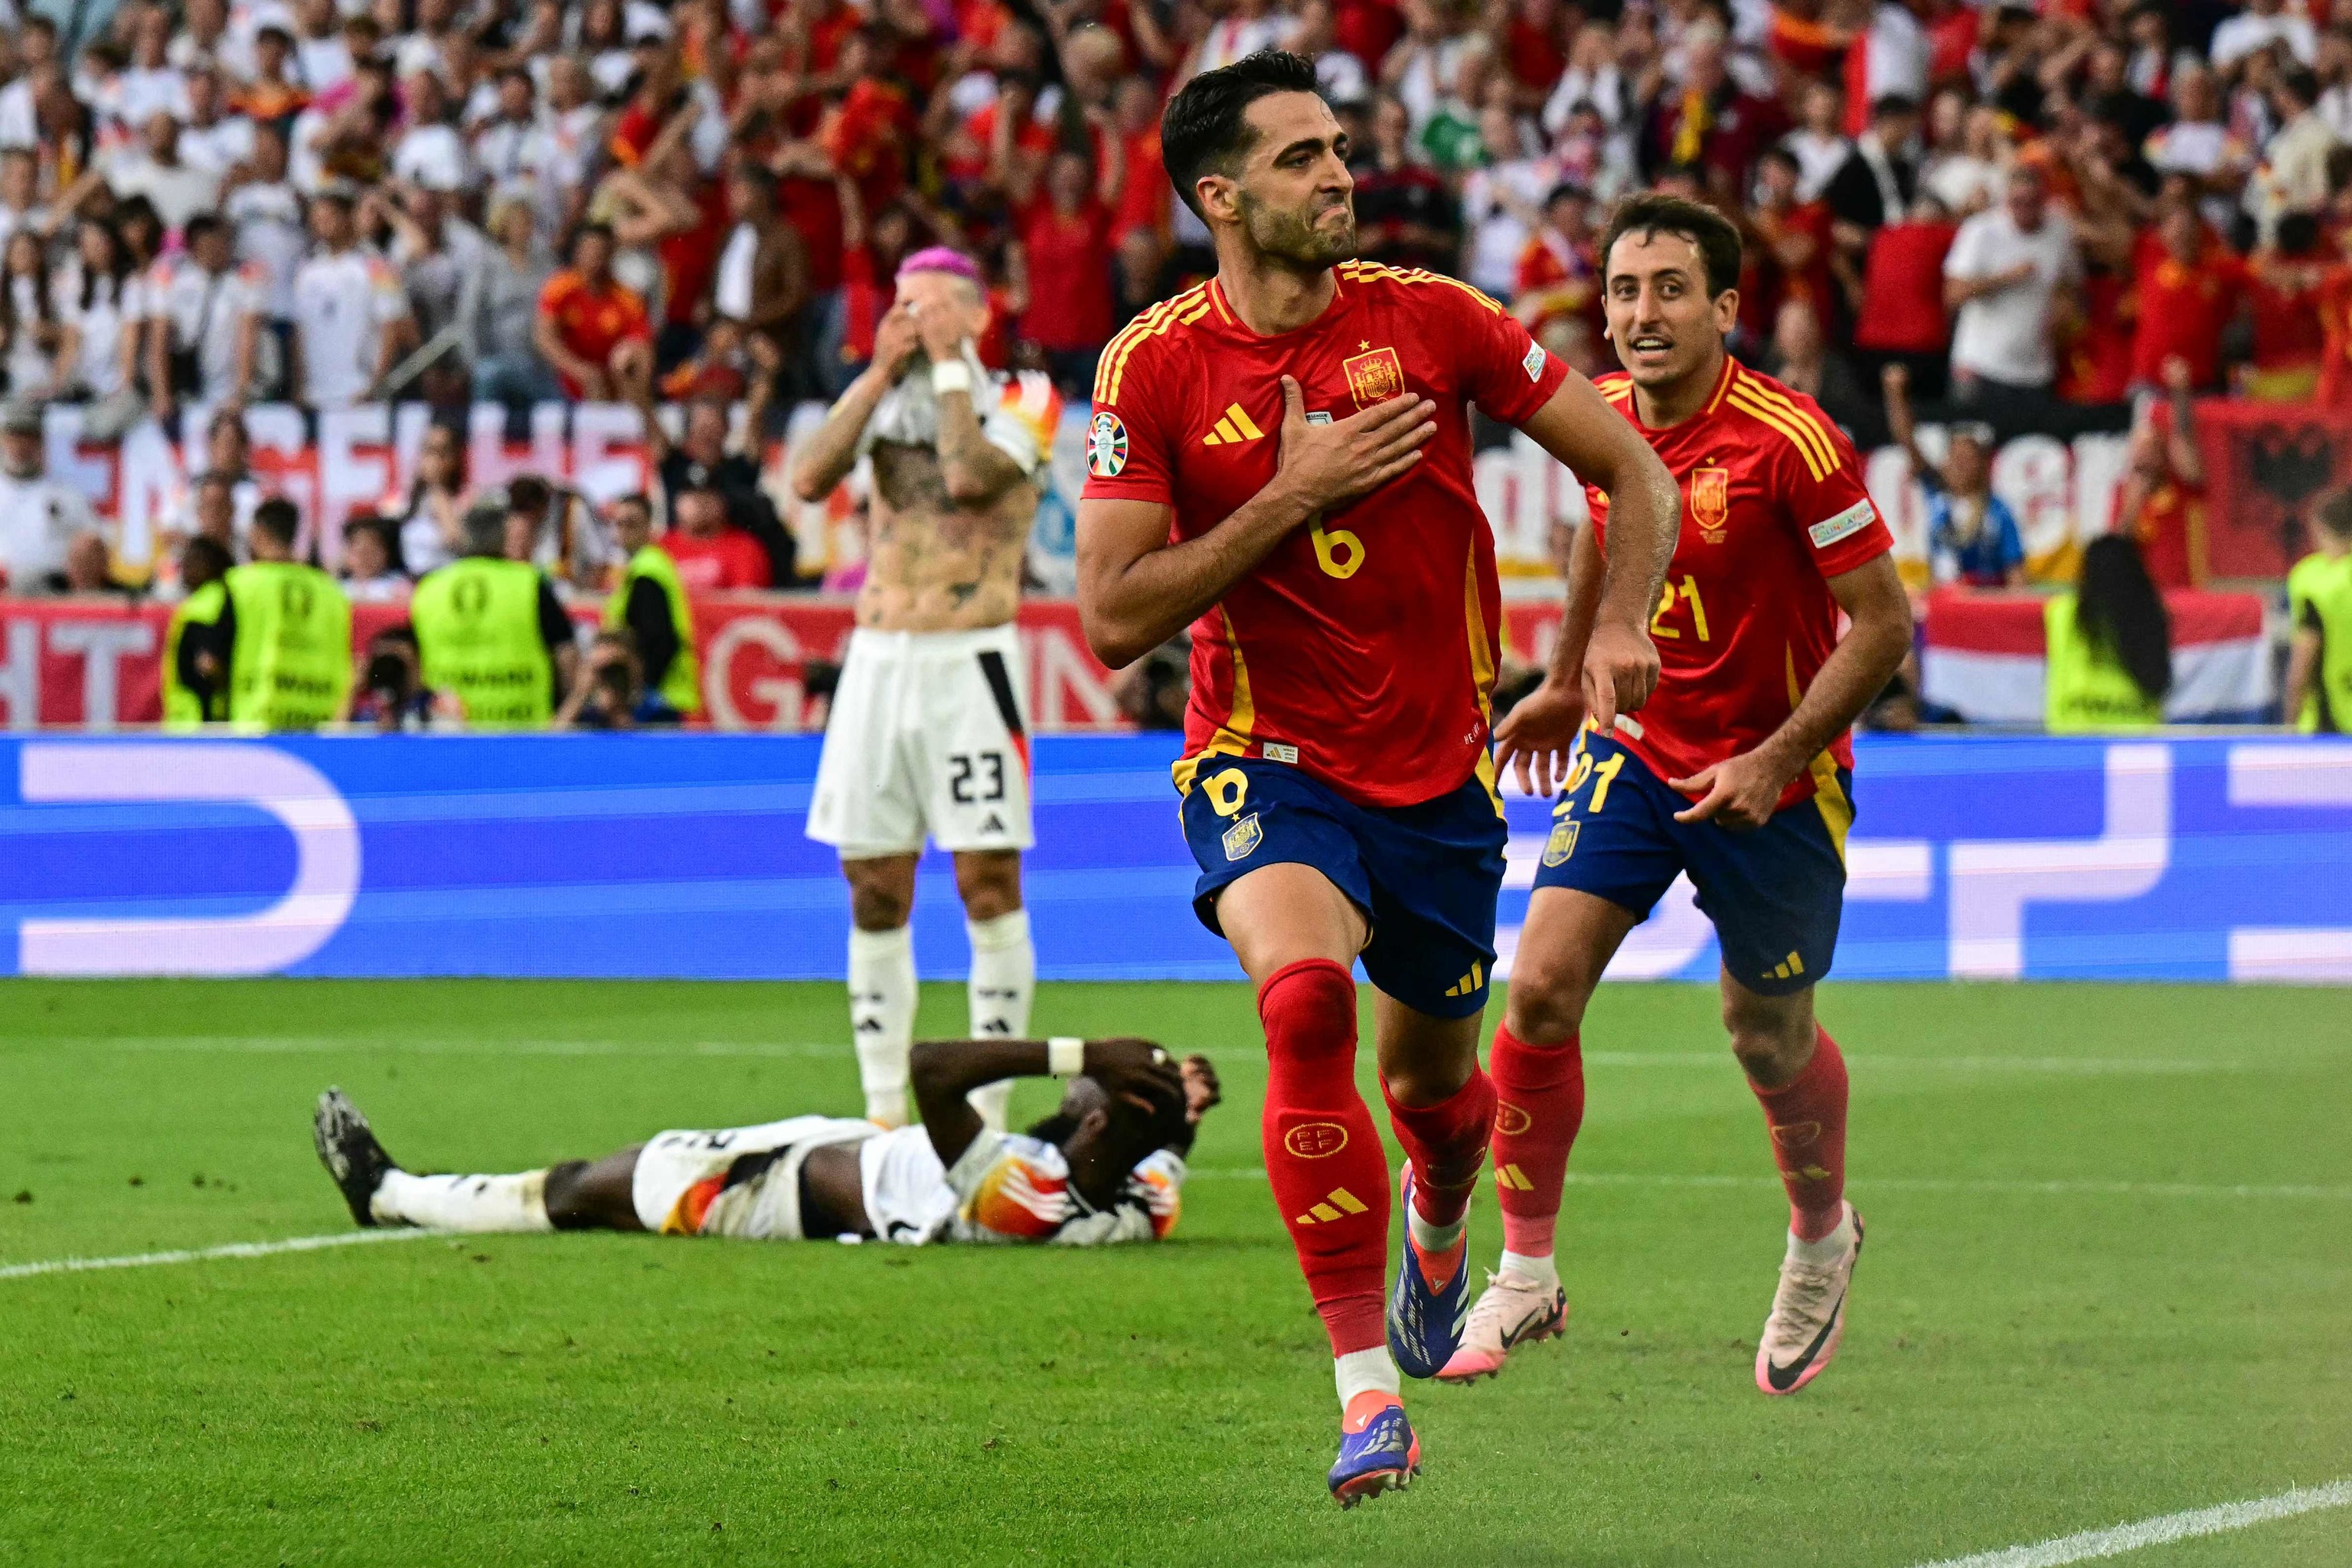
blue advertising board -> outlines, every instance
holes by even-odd
[[[845,967],[847,897],[830,852],[803,834],[819,742],[814,737],[0,738],[0,968],[21,974],[530,975],[836,979]],[[1847,910],[1836,971],[1844,977],[2352,981],[2352,742],[2278,738],[2099,741],[1869,737],[1860,746]],[[1230,954],[1191,914],[1192,875],[1166,772],[1172,736],[1042,738],[1035,746],[1038,844],[1025,868],[1041,974],[1047,979],[1237,977]],[[1712,932],[1680,882],[1623,950],[1612,973],[1622,978],[1710,979],[1717,962]],[[919,881],[916,943],[925,974],[961,975],[968,955],[950,866],[934,853]],[[1511,798],[1511,870],[1499,917],[1507,966],[1549,819],[1545,802]]]

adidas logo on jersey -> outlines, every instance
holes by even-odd
[[[1265,432],[1255,426],[1239,404],[1231,405],[1217,422],[1212,432],[1204,436],[1202,445],[1212,447],[1231,444],[1241,444],[1263,438]]]

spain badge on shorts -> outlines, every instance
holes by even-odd
[[[1360,410],[1401,395],[1406,388],[1400,358],[1394,347],[1384,347],[1344,360],[1342,367],[1357,408]]]
[[[1222,843],[1228,861],[1238,861],[1249,856],[1263,840],[1263,832],[1257,813],[1253,812],[1223,833]]]
[[[1548,868],[1563,864],[1573,855],[1581,824],[1572,818],[1557,823],[1551,832],[1541,858],[1541,864]]]
[[[1129,449],[1129,435],[1117,414],[1108,409],[1096,413],[1090,424],[1087,443],[1088,473],[1097,478],[1114,478],[1123,471]]]
[[[1693,519],[1700,528],[1705,542],[1713,545],[1724,542],[1728,512],[1730,480],[1729,469],[1720,467],[1701,467],[1691,471],[1688,503]]]

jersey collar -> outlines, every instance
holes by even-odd
[[[1255,343],[1272,343],[1320,329],[1338,319],[1352,301],[1345,277],[1337,265],[1331,270],[1335,294],[1323,311],[1309,321],[1281,334],[1261,335],[1244,322],[1224,295],[1220,278],[1213,277],[1207,284],[1207,296],[1219,324],[1225,331],[1242,341]]]

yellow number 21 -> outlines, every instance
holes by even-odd
[[[1679,596],[1691,611],[1693,628],[1699,642],[1710,641],[1707,618],[1695,577],[1686,574],[1680,584]],[[1663,624],[1675,606],[1677,597],[1677,586],[1670,578],[1663,585],[1660,602],[1649,626],[1653,637],[1680,640],[1681,633]]]

